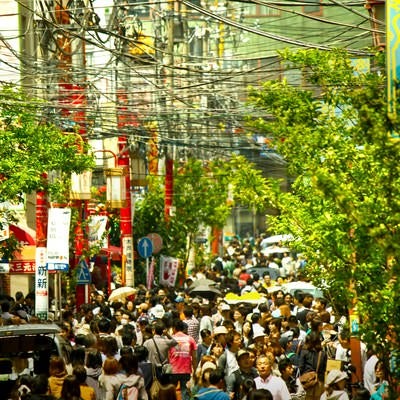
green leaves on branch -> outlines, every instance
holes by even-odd
[[[65,181],[65,175],[69,176],[71,172],[81,172],[94,166],[92,157],[84,153],[86,145],[73,134],[65,134],[50,123],[40,119],[40,103],[33,99],[28,99],[21,93],[11,88],[4,88],[0,94],[0,169],[1,173],[0,200],[19,201],[22,194],[45,188],[54,192],[55,187],[62,188],[61,183]],[[60,171],[63,176],[53,184],[48,184],[42,177],[50,171]]]
[[[250,101],[264,117],[250,120],[250,128],[271,138],[273,147],[288,161],[288,169],[294,178],[291,193],[274,192],[274,203],[280,212],[278,216],[270,218],[269,223],[277,232],[291,233],[300,240],[295,244],[308,258],[308,274],[317,284],[328,285],[334,305],[341,309],[351,308],[356,304],[363,318],[362,328],[366,339],[387,347],[385,337],[398,309],[399,299],[400,215],[400,143],[389,139],[389,133],[398,122],[388,118],[385,88],[385,75],[380,71],[357,70],[354,66],[361,65],[379,66],[381,62],[374,59],[352,60],[344,50],[325,51],[302,50],[295,53],[281,52],[282,64],[302,73],[302,86],[295,86],[286,81],[265,82],[261,89],[250,88]],[[400,333],[397,326],[397,338]]]
[[[151,232],[158,232],[164,239],[163,254],[174,256],[187,260],[188,255],[187,240],[189,236],[192,240],[206,227],[223,227],[234,203],[264,211],[269,205],[270,187],[264,177],[244,157],[232,156],[231,160],[214,160],[204,163],[200,160],[190,159],[181,164],[175,163],[174,174],[173,206],[175,211],[167,223],[164,219],[164,177],[149,177],[148,191],[143,200],[137,202],[135,206],[135,235],[139,237],[144,236]]]

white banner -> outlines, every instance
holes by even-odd
[[[160,256],[160,276],[159,285],[165,285],[170,287],[174,287],[175,285],[178,273],[179,259],[170,257]]]
[[[133,240],[132,236],[124,236],[122,239],[122,253],[124,258],[125,278],[125,282],[126,286],[134,287],[135,282],[134,279],[134,259],[133,244]]]
[[[50,208],[48,211],[48,221],[47,244],[47,270],[56,270],[67,271],[69,266],[69,234],[71,215],[71,209],[67,208]]]
[[[94,215],[89,217],[88,227],[89,229],[89,234],[88,241],[89,247],[98,246],[101,248],[108,248],[108,240],[107,235],[105,235],[107,225],[108,217],[106,216]]]
[[[48,272],[46,266],[46,262],[47,258],[46,253],[46,248],[42,247],[36,247],[36,259],[35,282],[35,316],[42,320],[48,320]]]

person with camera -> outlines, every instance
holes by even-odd
[[[240,349],[237,353],[236,357],[238,361],[239,369],[233,372],[230,376],[226,378],[226,389],[228,393],[233,393],[233,400],[241,400],[245,397],[245,392],[244,388],[253,385],[255,378],[259,375],[257,370],[254,366],[253,358],[251,356],[251,351],[246,349]],[[249,381],[249,384],[246,384],[246,381]]]

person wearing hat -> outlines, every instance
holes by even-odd
[[[344,372],[337,369],[332,369],[328,374],[326,378],[325,386],[326,388],[320,399],[323,400],[349,400],[349,396],[345,389],[346,383],[347,378],[348,380],[348,375]]]
[[[234,393],[233,400],[240,400],[244,398],[245,392],[243,389],[243,384],[247,379],[252,381],[259,375],[257,370],[254,366],[254,360],[249,349],[241,349],[237,352],[236,357],[239,367],[239,369],[237,370],[226,379],[226,391],[229,393]]]
[[[222,301],[218,304],[217,311],[217,312],[212,315],[213,325],[216,326],[220,326],[222,325],[224,320],[228,319],[229,320],[231,319],[230,315],[231,309],[230,305],[223,301]]]
[[[265,336],[266,336],[264,328],[260,325],[255,325],[254,323],[253,328],[253,342],[249,347],[253,349],[258,353],[256,354],[260,354],[264,352]]]
[[[183,321],[186,318],[183,312],[185,306],[185,302],[184,297],[183,297],[179,295],[174,299],[175,307],[176,309],[179,314],[179,318]]]
[[[213,334],[215,342],[216,342],[222,345],[223,348],[225,348],[226,344],[226,336],[228,333],[228,331],[226,327],[224,326],[217,326],[214,330]]]

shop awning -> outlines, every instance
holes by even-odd
[[[36,245],[35,241],[36,233],[35,231],[27,227],[22,227],[15,225],[11,224],[9,227],[10,230],[14,235],[18,241],[25,245]]]
[[[109,247],[101,249],[100,254],[110,257],[111,255],[111,259],[114,261],[121,261],[122,250],[121,247],[115,246],[109,246]]]

